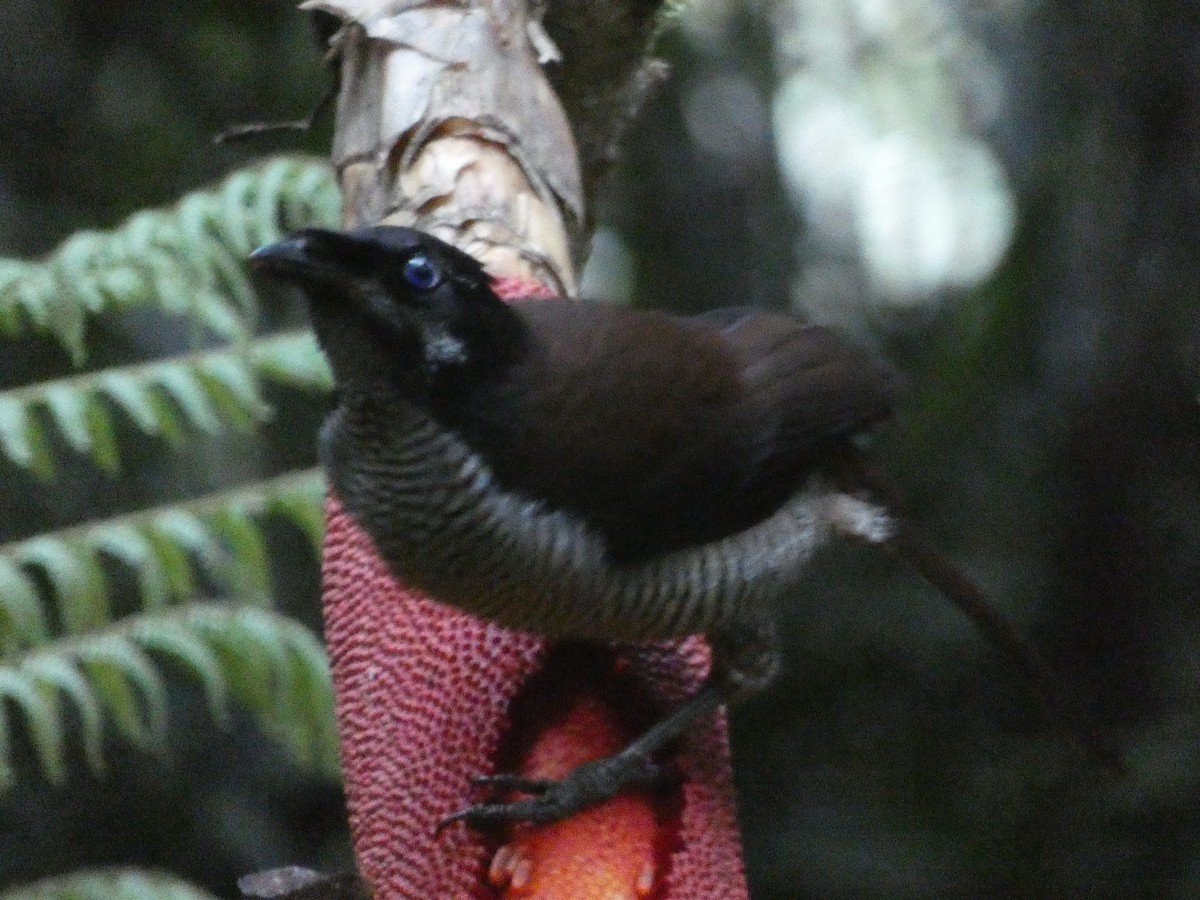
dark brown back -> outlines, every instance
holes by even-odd
[[[827,445],[887,415],[898,383],[892,368],[830,332],[781,313],[731,309],[687,319],[582,301],[526,300],[515,306],[530,335],[529,352],[506,376],[480,384],[457,419],[466,439],[484,452],[502,485],[580,515],[603,533],[617,558],[635,559],[732,534],[769,515],[801,486]]]

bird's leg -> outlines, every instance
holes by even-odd
[[[734,702],[766,686],[777,672],[779,656],[773,628],[764,615],[763,620],[724,628],[710,636],[713,647],[713,671],[696,692],[617,753],[579,765],[560,780],[530,778],[506,773],[476,777],[475,783],[496,790],[517,790],[534,796],[509,802],[475,804],[452,815],[439,824],[438,831],[459,820],[472,827],[521,822],[545,823],[564,819],[585,808],[604,801],[628,789],[658,783],[667,775],[669,768],[655,760],[656,755],[696,723],[716,711],[723,704]]]
[[[534,795],[526,799],[473,805],[446,818],[439,826],[439,831],[457,820],[477,828],[497,824],[523,822],[546,823],[566,818],[583,809],[602,802],[628,789],[660,782],[668,775],[668,768],[654,760],[654,755],[694,723],[716,710],[723,703],[722,685],[711,676],[694,695],[617,753],[579,765],[560,780],[529,778],[514,774],[504,773],[476,777],[473,782],[493,790],[516,790]]]

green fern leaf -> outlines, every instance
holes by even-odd
[[[198,325],[219,337],[231,342],[243,341],[247,334],[247,324],[240,310],[236,307],[207,293],[199,292],[193,299],[190,314]]]
[[[64,253],[60,250],[59,263],[62,276],[69,279],[73,271],[78,271],[77,279],[73,282],[83,303],[91,313],[98,314],[110,306],[117,308],[134,305],[134,301],[143,290],[143,278],[131,261],[124,264],[110,264],[102,268],[95,268],[88,259],[80,259],[80,266],[72,266],[63,259]],[[90,233],[98,244],[104,240],[102,235]],[[98,250],[103,251],[102,245]]]
[[[86,394],[55,383],[44,392],[44,400],[60,433],[65,437],[68,443],[76,452],[86,455],[90,448],[91,440],[86,417]]]
[[[229,697],[244,706],[267,731],[286,743],[301,762],[337,777],[337,748],[333,717],[332,687],[324,652],[315,636],[298,623],[270,611],[216,604],[192,604],[166,615],[159,613],[132,617],[81,637],[60,640],[0,666],[0,788],[12,784],[11,729],[18,716],[26,723],[42,773],[53,782],[64,778],[64,700],[77,711],[88,765],[98,771],[103,765],[105,722],[111,722],[115,733],[139,748],[160,752],[165,745],[169,711],[165,685],[151,654],[179,663],[199,680],[217,722],[225,721]]]
[[[164,364],[157,369],[156,381],[177,405],[190,424],[202,431],[209,433],[217,433],[220,429],[220,421],[208,395],[193,369],[187,366],[175,364]]]
[[[0,656],[8,656],[20,647],[38,645],[48,640],[49,631],[38,592],[34,584],[13,560],[0,554]]]
[[[313,471],[291,480],[271,495],[271,511],[281,514],[305,533],[315,554],[320,554],[324,536],[324,510],[325,482],[323,474],[318,470]]]
[[[216,511],[211,517],[213,528],[231,549],[233,560],[232,570],[236,581],[236,594],[241,598],[264,606],[270,604],[270,571],[268,555],[260,526],[246,510],[233,505]]]
[[[49,878],[0,892],[0,900],[216,900],[212,895],[182,880],[166,874],[136,869],[110,869],[78,872]]]
[[[101,551],[125,564],[136,576],[143,606],[148,609],[157,609],[167,605],[173,593],[178,597],[187,596],[191,589],[190,569],[182,590],[175,592],[162,557],[146,533],[126,522],[117,521],[92,530],[87,535],[87,543],[96,550]],[[174,563],[187,566],[186,555],[181,554],[182,559],[174,558]]]
[[[257,215],[247,219],[246,242],[240,246],[242,259],[255,248],[279,239],[283,235],[273,225],[275,218],[272,214],[271,198],[283,195],[288,179],[294,176],[281,167],[263,172],[257,195]]]
[[[109,586],[101,561],[102,554],[128,568],[138,583],[142,608],[159,609],[173,600],[187,600],[196,594],[198,572],[246,602],[264,606],[271,596],[269,556],[263,541],[262,522],[265,516],[279,513],[302,528],[318,549],[322,530],[323,476],[314,468],[220,492],[190,501],[104,520],[0,546],[0,654],[47,641],[49,613],[34,583],[23,569],[35,568],[46,578],[47,600],[57,611],[57,623],[66,634],[83,634],[107,624],[111,618]]]
[[[326,654],[316,637],[302,625],[276,613],[245,607],[235,608],[216,605],[195,605],[185,610],[183,622],[211,646],[222,663],[231,694],[254,714],[266,729],[288,744],[302,763],[312,765],[332,777],[338,776],[337,741],[333,715],[333,692]]]
[[[63,295],[52,272],[38,264],[19,261],[9,261],[0,271],[0,308],[6,308],[3,318],[9,333],[21,333],[26,322],[37,330],[54,335],[77,364],[83,357],[84,307]]]
[[[290,745],[300,762],[318,765],[322,771],[336,777],[336,732],[333,726],[333,697],[326,656],[315,636],[300,624],[274,613],[245,607],[233,609],[214,606],[195,606],[188,610],[185,621],[213,647],[227,675],[230,693],[259,717],[265,728]]]
[[[88,681],[80,672],[73,661],[58,654],[38,653],[30,656],[23,662],[22,669],[37,684],[54,688],[72,701],[80,717],[80,725],[84,746],[85,758],[90,769],[98,775],[104,771],[103,744],[104,727],[101,705]]]
[[[237,214],[242,204],[248,201],[253,204],[256,195],[255,174],[244,169],[227,178],[218,195],[213,198],[219,209],[214,210],[210,204],[204,211],[204,228],[216,236],[220,243],[240,256],[248,254],[253,247],[249,232],[249,215]]]
[[[11,338],[17,336],[22,330],[21,314],[15,300],[15,292],[22,283],[27,283],[35,277],[36,266],[23,260],[9,259],[0,259],[0,297],[5,297],[5,302],[0,302],[0,335]]]
[[[160,411],[161,407],[156,406],[152,398],[153,384],[133,372],[114,368],[97,375],[95,382],[96,389],[104,395],[114,406],[123,411],[136,426],[144,433],[152,436],[161,434],[163,427]]]
[[[158,535],[171,541],[186,552],[186,561],[190,570],[193,559],[198,563],[202,571],[217,580],[229,575],[229,567],[232,557],[219,543],[216,536],[199,514],[188,508],[179,506],[166,508],[153,514],[150,520],[150,529]]]
[[[180,599],[192,596],[196,590],[194,571],[186,549],[173,539],[171,533],[156,529],[151,525],[142,532],[150,545],[156,564],[164,575],[169,596]]]
[[[49,475],[52,466],[43,430],[33,410],[43,406],[55,426],[74,450],[88,456],[110,475],[119,471],[120,459],[114,431],[113,410],[120,410],[142,432],[176,445],[186,438],[184,423],[209,434],[229,425],[247,431],[270,416],[271,410],[260,393],[259,377],[305,389],[329,390],[329,371],[310,334],[292,332],[255,341],[245,346],[188,354],[155,362],[69,377],[0,392],[0,451],[17,465]]]
[[[55,336],[78,363],[84,356],[85,318],[116,308],[154,305],[172,314],[183,315],[217,335],[232,340],[250,333],[256,300],[242,261],[257,244],[276,239],[282,231],[313,224],[337,225],[341,198],[326,163],[285,157],[233,175],[222,186],[188,195],[172,209],[138,212],[113,232],[83,232],[69,238],[45,262],[0,261],[0,332],[16,335],[28,327]]]
[[[230,341],[244,340],[252,329],[252,324],[236,303],[220,290],[209,270],[189,271],[187,266],[188,260],[158,248],[130,247],[130,254],[140,254],[138,264],[145,268],[146,291],[154,297],[164,312],[170,315],[188,318],[196,325],[206,328],[215,336]],[[211,253],[219,253],[219,248],[209,246],[207,250]]]
[[[271,410],[263,399],[254,373],[247,361],[229,354],[213,354],[200,359],[197,364],[197,375],[215,407],[229,420],[240,426],[244,430],[269,417]]]
[[[18,544],[17,559],[21,564],[39,568],[47,578],[57,603],[63,629],[70,634],[78,634],[106,624],[110,619],[106,580],[102,569],[91,550],[75,541],[49,536],[42,536]]]
[[[252,321],[256,315],[258,303],[257,294],[248,277],[245,262],[248,253],[235,252],[230,248],[213,244],[212,251],[207,260],[217,281],[231,298],[242,316]],[[277,210],[267,209],[266,214],[273,217],[279,216]]]
[[[67,382],[58,382],[47,387],[43,394],[43,399],[58,429],[77,453],[88,456],[109,474],[115,474],[120,466],[111,417],[95,395],[86,389],[77,389],[74,384]]]
[[[205,639],[220,661],[231,694],[248,707],[266,716],[269,725],[274,726],[278,711],[275,705],[272,681],[273,671],[272,663],[278,663],[280,654],[277,647],[265,647],[258,639],[258,633],[242,628],[240,619],[232,620],[217,610],[192,610],[187,622]]]
[[[103,471],[111,476],[117,475],[120,469],[120,460],[112,416],[98,395],[90,394],[87,399],[85,412],[86,424],[90,439],[90,457]]]
[[[158,750],[165,746],[169,706],[164,683],[147,655],[124,635],[102,633],[84,638],[79,642],[76,655],[109,716],[122,736],[132,744],[146,750]]]
[[[311,333],[304,332],[280,335],[273,338],[257,342],[252,349],[256,367],[263,376],[277,382],[305,389],[332,390],[332,375],[325,359]]]
[[[73,234],[62,243],[54,255],[54,264],[41,266],[42,271],[57,287],[61,281],[67,283],[81,307],[91,314],[101,313],[108,305],[120,306],[124,300],[135,294],[141,283],[141,278],[129,261],[122,261],[112,253],[113,243],[105,233],[94,230],[84,230]]]
[[[157,425],[157,434],[171,447],[180,447],[186,443],[187,433],[183,420],[183,416],[176,405],[172,402],[168,393],[160,384],[150,384],[146,393],[146,399],[153,412]]]
[[[302,764],[336,778],[340,772],[340,748],[335,729],[329,727],[329,710],[333,710],[334,698],[325,649],[312,634],[300,629],[292,637],[287,646],[289,667],[292,673],[288,683],[291,689],[289,695],[284,698],[286,720],[295,730],[291,741]]]
[[[0,699],[9,698],[22,715],[44,775],[52,783],[61,784],[65,778],[64,743],[63,727],[54,695],[39,688],[33,679],[23,670],[0,667]],[[10,733],[6,717],[0,715],[0,751],[4,751],[0,763],[0,786],[10,786],[13,778]]]
[[[47,297],[40,297],[30,291],[21,291],[18,295],[18,302],[26,313],[41,329],[53,335],[68,352],[76,366],[82,362],[85,354],[84,344],[85,316],[83,307],[72,302],[70,298],[56,291]]]
[[[189,669],[199,682],[205,693],[211,716],[219,724],[224,724],[228,717],[228,699],[229,693],[225,675],[216,656],[211,649],[190,630],[174,618],[158,616],[154,617],[140,617],[129,625],[129,633],[134,640],[148,651],[153,651],[172,659]]]
[[[54,472],[48,442],[41,426],[34,418],[24,404],[17,399],[0,395],[0,447],[8,459],[20,467],[30,470],[43,479],[49,479]]]

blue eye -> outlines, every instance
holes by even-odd
[[[420,291],[430,290],[441,282],[441,274],[437,267],[423,254],[418,254],[409,258],[405,263],[403,269],[404,278],[411,287]]]

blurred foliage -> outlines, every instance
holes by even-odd
[[[164,874],[132,869],[122,870],[87,872],[56,878],[49,878],[24,887],[0,893],[0,900],[208,900],[212,895]]]
[[[59,788],[73,778],[77,760],[96,778],[109,775],[109,756],[130,751],[164,757],[173,752],[171,681],[184,676],[199,688],[213,726],[228,727],[234,705],[289,751],[295,764],[335,783],[340,775],[326,653],[310,628],[271,609],[275,591],[268,529],[285,523],[307,539],[309,561],[320,555],[324,479],[317,470],[304,467],[197,496],[25,536],[0,545],[0,796],[37,775]],[[261,329],[260,301],[248,279],[244,260],[251,250],[303,225],[336,223],[340,198],[326,164],[283,157],[231,175],[215,189],[191,193],[169,209],[137,213],[114,231],[77,233],[41,262],[0,261],[0,332],[9,343],[43,333],[58,342],[75,368],[92,364],[88,334],[108,318],[135,311],[185,324],[191,346],[173,356],[52,377],[0,391],[0,465],[32,473],[46,492],[64,491],[63,457],[88,462],[111,478],[136,478],[121,435],[156,439],[162,453],[235,429],[252,433],[275,414],[263,388],[273,382],[297,393],[326,392],[331,380],[309,332]],[[46,883],[28,890],[28,896],[163,896],[188,892],[152,877],[127,874]]]
[[[314,221],[336,221],[337,193],[325,166],[282,160],[229,178],[218,191],[192,194],[170,210],[140,213],[112,233],[85,232],[73,236],[45,261],[0,260],[0,333],[13,340],[29,330],[46,332],[60,342],[77,365],[85,362],[84,330],[87,317],[137,307],[151,307],[194,326],[199,340],[207,334],[232,343],[218,349],[132,366],[115,367],[0,392],[0,448],[11,462],[48,477],[53,470],[47,435],[34,410],[44,412],[70,447],[113,475],[121,465],[114,439],[113,413],[119,409],[144,433],[176,443],[183,439],[184,425],[210,433],[231,425],[247,428],[270,413],[256,381],[263,376],[301,386],[329,388],[330,383],[313,340],[302,332],[252,340],[256,302],[243,262],[250,251],[279,237],[280,229]]]
[[[0,6],[0,83],[5,85],[5,115],[0,121],[0,141],[8,150],[0,187],[7,208],[0,226],[0,236],[12,256],[44,252],[70,232],[113,223],[136,210],[150,208],[245,164],[263,145],[214,146],[211,138],[225,127],[247,121],[298,117],[312,108],[328,80],[320,65],[321,52],[311,39],[306,21],[289,2],[240,3],[233,0],[125,0],[116,4],[11,0]],[[328,127],[304,139],[305,147],[318,152],[328,146]]]

